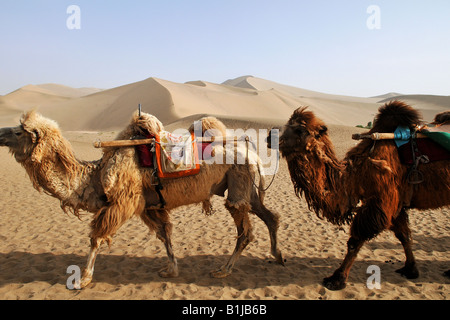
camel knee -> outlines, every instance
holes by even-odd
[[[349,253],[354,253],[358,251],[361,247],[364,241],[358,240],[352,237],[348,240],[347,244],[347,248]]]
[[[401,230],[393,230],[396,237],[401,243],[403,246],[410,245],[411,245],[412,241],[411,233],[407,231]]]
[[[232,202],[228,200],[226,200],[225,205],[226,208],[230,213],[238,226],[241,223],[245,216],[248,216],[248,212],[249,212],[251,208],[250,204],[244,201],[236,202]]]
[[[409,227],[408,215],[404,209],[402,209],[398,217],[393,220],[391,229],[394,233],[398,240],[404,245],[406,245],[412,242],[411,231]]]
[[[378,235],[382,231],[387,229],[389,224],[389,220],[386,214],[376,205],[367,205],[367,206],[360,208],[359,212],[355,216],[351,226],[350,232],[352,237],[356,239],[364,241],[369,240],[373,238]]]
[[[269,228],[269,229],[278,230],[279,224],[280,219],[278,214],[267,209],[266,209],[264,213],[264,218],[263,220]]]
[[[250,208],[250,204],[246,202],[233,203],[227,200],[225,206],[232,216],[236,225],[238,232],[238,238],[244,237],[243,242],[246,244],[253,240],[252,229],[248,214]]]
[[[169,215],[167,211],[146,210],[141,214],[141,218],[145,224],[149,227],[150,230],[155,232],[158,238],[165,243],[170,241],[170,237],[172,233],[173,225],[170,221]]]
[[[112,240],[111,239],[110,237],[104,239],[95,237],[91,237],[90,242],[91,249],[94,250],[99,249],[102,243],[105,241],[108,243]]]
[[[252,203],[252,207],[251,212],[255,214],[266,224],[268,228],[272,230],[272,229],[277,230],[279,225],[279,221],[280,219],[278,214],[267,209],[263,204],[259,203],[256,204],[256,205]]]
[[[110,239],[117,231],[123,224],[127,219],[127,218],[122,215],[118,208],[112,206],[110,207],[102,208],[95,216],[91,223],[91,231],[90,236],[91,238]]]

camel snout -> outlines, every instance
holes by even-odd
[[[8,140],[7,138],[12,132],[11,128],[0,128],[0,146],[7,146]]]

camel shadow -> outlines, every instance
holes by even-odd
[[[307,257],[287,257],[286,266],[279,265],[272,260],[243,255],[236,264],[232,275],[223,279],[210,278],[209,272],[217,269],[229,259],[229,255],[197,255],[182,257],[177,260],[180,270],[179,278],[161,278],[158,274],[158,270],[165,267],[168,261],[166,257],[142,257],[130,255],[116,255],[100,254],[97,259],[93,283],[107,283],[113,285],[142,284],[154,282],[159,283],[170,282],[176,284],[188,284],[193,283],[199,286],[209,287],[214,286],[229,286],[239,290],[243,290],[251,288],[263,288],[269,286],[283,286],[291,284],[302,286],[321,284],[323,278],[331,275],[335,268],[339,266],[342,260],[335,257],[325,258]],[[82,269],[86,261],[86,256],[67,254],[11,252],[9,253],[0,253],[0,286],[16,283],[24,284],[39,281],[46,282],[52,285],[59,284],[66,285],[67,280],[72,273],[67,271],[69,266],[78,266]],[[381,267],[383,274],[383,280],[395,284],[400,284],[410,281],[393,272],[404,265],[400,261],[385,263],[373,260],[360,260],[355,262],[348,282],[365,284],[369,275],[366,273],[368,266],[377,264]],[[448,267],[448,263],[440,261],[428,260],[418,260],[419,266],[426,265],[428,272],[422,273],[417,281],[423,283],[435,283],[437,278],[442,279],[442,283],[450,283],[442,274]]]
[[[413,241],[413,251],[422,250],[427,252],[431,252],[435,251],[440,252],[448,252],[450,248],[450,236],[433,237],[429,236],[421,235],[414,235],[414,233],[412,237]],[[395,242],[384,241],[378,240],[375,238],[364,245],[372,249],[397,249],[402,248],[399,242],[395,241]]]

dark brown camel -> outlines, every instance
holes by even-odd
[[[352,265],[359,251],[365,242],[375,237],[384,230],[392,230],[402,244],[406,255],[406,266],[396,271],[410,279],[417,278],[419,274],[411,247],[412,243],[407,211],[412,207],[421,210],[438,208],[450,205],[450,160],[437,161],[419,165],[419,169],[423,175],[424,181],[414,186],[406,181],[411,166],[403,164],[400,160],[396,145],[393,140],[374,141],[365,139],[348,152],[343,162],[337,159],[325,124],[306,108],[299,108],[293,114],[283,129],[279,142],[279,149],[287,162],[296,194],[305,198],[310,209],[314,211],[318,217],[323,218],[336,225],[351,224],[347,255],[339,268],[331,276],[324,279],[323,284],[332,291],[344,288]],[[418,112],[403,102],[393,101],[381,107],[370,132],[394,132],[398,126],[405,126],[412,129],[421,122]]]

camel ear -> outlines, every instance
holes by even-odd
[[[39,136],[37,131],[35,129],[32,134],[33,143],[37,143],[33,150],[31,157],[32,161],[34,162],[41,163],[42,159],[47,152],[48,154],[48,146],[44,143],[40,141]]]
[[[37,142],[39,139],[39,132],[36,130],[31,131],[30,133],[32,140],[33,144]]]

